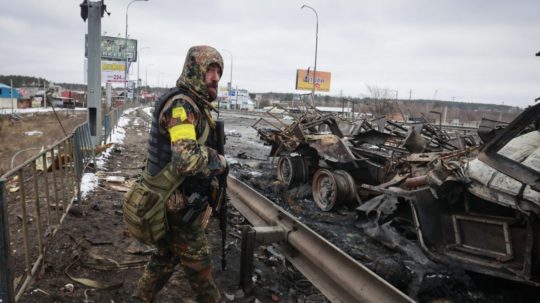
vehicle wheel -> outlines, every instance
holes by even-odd
[[[354,180],[346,171],[340,170],[332,171],[325,169],[320,169],[313,175],[312,190],[312,195],[317,206],[323,211],[330,211],[334,209],[339,205],[344,203],[348,205],[352,203],[356,203],[356,194]]]
[[[301,156],[293,157],[286,156],[282,156],[279,160],[277,166],[277,179],[287,184],[289,187],[294,184],[306,182],[308,179],[309,174],[309,170],[306,161]]]
[[[340,187],[339,185],[340,191],[340,197],[342,197],[341,202],[345,204],[350,209],[355,209],[358,205],[357,195],[356,188],[356,184],[352,176],[347,172],[343,170],[337,170],[333,173],[338,176]]]

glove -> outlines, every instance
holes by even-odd
[[[229,166],[227,161],[224,156],[220,155],[218,155],[219,160],[220,164],[220,168],[217,173],[219,175],[223,176],[227,176],[229,172]]]
[[[209,174],[210,176],[214,176],[221,175],[228,171],[228,165],[226,159],[221,155],[217,153],[214,149],[208,148],[208,166]]]

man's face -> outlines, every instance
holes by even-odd
[[[221,70],[218,64],[210,64],[208,68],[207,69],[205,76],[205,84],[212,100],[216,99],[217,96],[218,84],[220,77]]]

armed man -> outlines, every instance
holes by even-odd
[[[210,248],[204,232],[204,221],[211,209],[209,205],[213,203],[212,198],[218,190],[217,179],[226,176],[228,168],[224,157],[211,147],[216,123],[209,112],[213,109],[211,102],[217,98],[218,84],[224,69],[223,59],[218,51],[209,46],[195,46],[189,49],[181,75],[174,88],[160,98],[156,103],[151,126],[146,167],[143,185],[132,194],[128,194],[124,209],[133,205],[134,213],[146,211],[150,213],[160,213],[159,208],[154,212],[155,205],[165,205],[163,219],[158,220],[153,218],[133,219],[129,214],[125,215],[128,227],[133,234],[144,242],[154,244],[158,249],[151,257],[138,284],[138,289],[133,297],[135,301],[152,302],[158,292],[167,282],[173,273],[177,264],[181,265],[198,302],[218,302],[220,295],[214,281]],[[148,189],[155,190],[156,203],[151,201],[152,194],[143,193]]]

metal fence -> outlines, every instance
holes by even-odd
[[[56,233],[73,203],[81,199],[80,187],[83,174],[88,164],[94,161],[94,150],[92,145],[89,124],[85,122],[77,127],[71,134],[8,172],[0,177],[0,303],[7,302],[17,302],[42,265],[48,242]],[[104,123],[104,142],[111,135],[126,105],[114,109],[105,116]]]
[[[117,124],[122,113],[127,107],[128,106],[123,106],[121,107],[114,108],[114,109],[104,116],[103,124],[104,128],[103,135],[104,133],[103,140],[106,144],[111,135],[114,130],[114,128]]]

